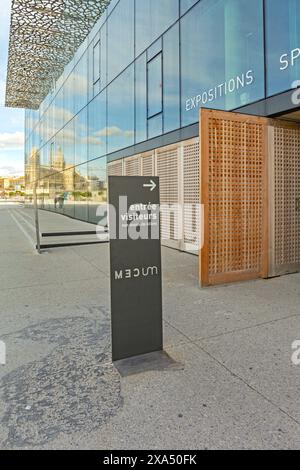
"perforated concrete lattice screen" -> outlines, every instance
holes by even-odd
[[[184,241],[186,245],[192,249],[196,242],[200,248],[201,229],[202,230],[199,210],[200,196],[200,177],[199,140],[195,138],[195,140],[185,144],[183,147],[183,176],[184,186],[183,190],[184,208]],[[195,233],[197,237],[195,240]]]
[[[158,176],[160,180],[160,202],[163,209],[161,215],[161,232],[163,245],[197,254],[199,249],[201,234],[199,207],[200,194],[199,189],[199,139],[195,138],[169,146],[156,149],[149,152],[115,161],[108,164],[108,175],[125,176]]]
[[[119,161],[109,163],[108,166],[108,176],[123,176],[123,164],[122,160],[117,160]]]
[[[141,168],[140,157],[132,157],[134,158],[129,158],[125,160],[125,175],[128,176],[140,176],[141,174]]]
[[[178,232],[179,212],[178,214],[179,194],[179,172],[178,149],[177,147],[174,148],[160,149],[157,154],[157,175],[160,179],[160,201],[163,208],[161,215],[161,225],[162,237],[165,244],[175,248],[180,248],[180,235]]]
[[[56,80],[60,77],[64,68],[73,57],[76,51],[105,10],[111,0],[12,0],[11,22],[6,97],[6,106],[34,109],[38,109],[40,104],[52,88]]]
[[[154,153],[149,153],[151,154],[147,154],[143,155],[142,160],[142,176],[151,176],[155,174],[154,163]]]

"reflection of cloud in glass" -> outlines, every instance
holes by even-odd
[[[53,114],[54,118],[54,121],[58,121],[59,122],[64,121],[66,122],[70,120],[74,117],[74,113],[73,113],[65,108],[64,107],[60,107],[54,106],[52,109]]]
[[[71,95],[82,96],[86,96],[89,83],[87,77],[88,76],[77,73],[72,73],[69,79],[65,82],[64,87],[64,92],[66,93],[70,93]]]
[[[90,145],[105,145],[105,142],[102,140],[98,138],[93,136],[90,136],[86,138],[86,142]]]
[[[111,126],[113,127],[107,127],[100,130],[95,133],[95,135],[101,137],[106,135],[110,137],[114,136],[121,137],[125,137],[125,138],[134,136],[134,131],[130,130],[123,130],[116,126]]]
[[[47,141],[51,139],[63,126],[65,122],[70,122],[67,127],[65,127],[63,131],[64,135],[64,140],[68,140],[75,139],[75,130],[71,129],[73,125],[76,124],[76,131],[86,133],[87,126],[86,123],[81,123],[80,120],[81,116],[79,115],[74,117],[74,114],[62,107],[53,106],[53,111],[54,121],[53,125],[43,125],[39,127],[39,131],[38,135],[42,140]]]

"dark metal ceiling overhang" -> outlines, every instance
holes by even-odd
[[[110,2],[110,0],[12,0],[12,4],[6,93],[6,107],[37,109],[63,71],[65,66],[69,63],[78,48],[87,36]]]

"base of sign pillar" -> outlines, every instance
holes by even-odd
[[[179,370],[183,370],[183,365],[177,362],[173,359],[164,351],[159,351],[124,359],[113,362],[114,365],[122,377],[126,377],[146,372],[155,371],[162,371],[172,369]]]

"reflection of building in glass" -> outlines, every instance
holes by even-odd
[[[26,182],[28,197],[32,194],[32,184],[38,178],[40,204],[46,209],[59,211],[72,217],[97,223],[96,206],[107,201],[107,174],[148,175],[156,174],[160,177],[164,202],[181,202],[183,198],[191,202],[199,202],[199,111],[203,107],[263,116],[280,115],[300,107],[291,100],[292,83],[300,78],[300,2],[295,0],[133,0],[112,0],[101,4],[107,7],[97,22],[85,23],[85,39],[71,58],[69,54],[73,43],[65,44],[67,60],[61,62],[65,68],[59,79],[53,80],[38,103],[33,99],[32,90],[24,86],[22,90],[15,78],[23,73],[14,60],[14,48],[10,49],[7,104],[11,103],[13,93],[17,91],[14,106],[26,106]],[[40,68],[37,59],[39,49],[34,41],[33,59],[26,59],[26,69],[38,83],[45,76],[51,76],[53,57]],[[25,10],[15,17],[16,24],[21,24]],[[18,37],[14,26],[11,32],[14,47]],[[77,0],[65,0],[66,7],[75,5]],[[56,17],[64,18],[64,12],[59,10]],[[69,26],[73,32],[79,24]],[[294,113],[293,119],[299,120],[299,114]],[[63,204],[54,204],[59,197]],[[40,15],[44,8],[41,2]]]
[[[25,191],[25,180],[24,176],[17,177],[11,176],[13,177],[1,177],[0,175],[0,198],[5,198],[15,196],[23,196]]]

